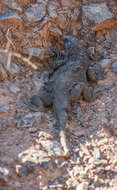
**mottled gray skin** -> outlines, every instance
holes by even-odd
[[[89,102],[95,99],[95,93],[92,87],[89,87],[88,82],[88,80],[96,81],[97,71],[97,70],[92,67],[90,67],[89,61],[86,55],[81,43],[77,38],[69,36],[65,36],[64,39],[65,48],[66,52],[64,56],[60,56],[60,59],[56,58],[53,63],[52,66],[53,71],[50,73],[45,75],[45,84],[43,88],[39,91],[38,95],[35,95],[31,98],[30,103],[28,103],[29,108],[35,111],[43,111],[43,107],[45,106],[49,106],[53,105],[54,112],[56,117],[56,121],[55,128],[59,130],[59,131],[64,130],[65,127],[68,119],[68,113],[70,109],[72,103],[77,101],[81,96],[82,95],[84,100],[88,102]]]

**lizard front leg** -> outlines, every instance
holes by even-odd
[[[33,111],[38,111],[36,112],[40,111],[44,111],[44,107],[47,107],[52,105],[52,98],[50,93],[46,91],[47,90],[43,88],[45,87],[41,88],[37,95],[33,95],[30,100],[31,101],[25,101],[26,106],[27,105],[29,109]]]

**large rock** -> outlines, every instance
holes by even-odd
[[[22,10],[18,3],[14,0],[12,0],[8,1],[10,0],[4,0],[4,4],[10,8],[15,10],[22,11]]]
[[[38,120],[39,122],[41,119],[41,115],[42,117],[41,112],[38,112],[35,114],[36,113],[32,114],[30,113],[22,117],[21,120],[18,121],[17,127],[20,128],[25,128],[32,127],[34,123],[34,122]]]
[[[15,94],[20,92],[20,88],[18,88],[16,84],[12,83],[9,85],[9,91]]]
[[[0,21],[3,21],[11,19],[13,20],[14,19],[22,21],[21,20],[21,19],[19,15],[15,12],[9,11],[7,11],[1,14],[0,15]]]
[[[115,62],[113,62],[112,65],[112,71],[117,74],[117,61]]]
[[[93,21],[94,21],[95,24],[98,24],[108,19],[113,18],[113,14],[109,11],[107,6],[106,3],[102,3],[98,4],[99,3],[93,3],[95,4],[90,4],[86,6],[83,6],[82,9],[83,16],[87,18],[88,20]]]
[[[32,23],[37,21],[41,21],[41,19],[45,16],[46,12],[46,6],[45,5],[41,3],[42,4],[32,4],[32,6],[26,9],[23,15],[23,18],[26,24]]]
[[[114,15],[110,12],[106,4],[107,3],[93,3],[95,4],[91,4],[84,6],[82,6],[82,11],[83,17],[87,19],[89,21],[94,22],[95,26],[93,29],[93,31],[103,30],[103,29],[107,28],[111,28],[116,22],[115,18],[114,20]]]

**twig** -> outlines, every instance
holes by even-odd
[[[77,138],[80,138],[80,136],[74,134],[74,133],[67,131],[67,133],[72,135]]]
[[[32,66],[32,68],[37,69],[37,66],[31,62],[32,55],[33,51],[30,55],[29,53],[29,57],[27,58],[18,53],[14,52],[9,50],[10,48],[11,43],[14,47],[14,45],[10,38],[9,37],[9,30],[11,29],[8,29],[6,35],[7,41],[6,48],[4,49],[0,49],[0,53],[4,53],[7,54],[8,57],[7,62],[7,68],[10,69],[10,65],[12,56],[14,56],[20,58],[25,62],[29,64],[28,65]]]
[[[5,49],[0,49],[0,53],[4,53],[8,55],[8,59],[7,64],[8,68],[10,65],[11,57],[14,56],[20,58],[25,62],[29,64],[28,65],[32,66],[32,68],[37,69],[37,66],[30,61],[30,60],[32,56],[32,54],[28,56],[30,57],[27,58],[18,53],[10,51],[7,49],[10,47],[8,43],[7,44],[7,48]]]

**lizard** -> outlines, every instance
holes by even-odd
[[[91,66],[89,59],[81,41],[77,38],[72,36],[64,36],[64,37],[65,54],[59,57],[55,58],[52,64],[51,69],[52,67],[51,72],[45,74],[44,79],[44,85],[39,91],[37,95],[33,95],[29,103],[28,101],[28,106],[31,110],[36,111],[44,111],[44,107],[53,106],[54,111],[56,119],[56,123],[54,124],[54,128],[59,131],[60,139],[63,148],[65,153],[65,157],[69,155],[69,151],[67,147],[65,137],[64,130],[67,123],[68,117],[68,113],[70,112],[71,104],[79,100],[80,97],[82,96],[85,101],[90,102],[96,99],[97,93],[96,89],[90,86],[89,85],[89,81],[96,82],[97,82],[99,73],[101,72],[101,69],[99,65],[97,65]]]

